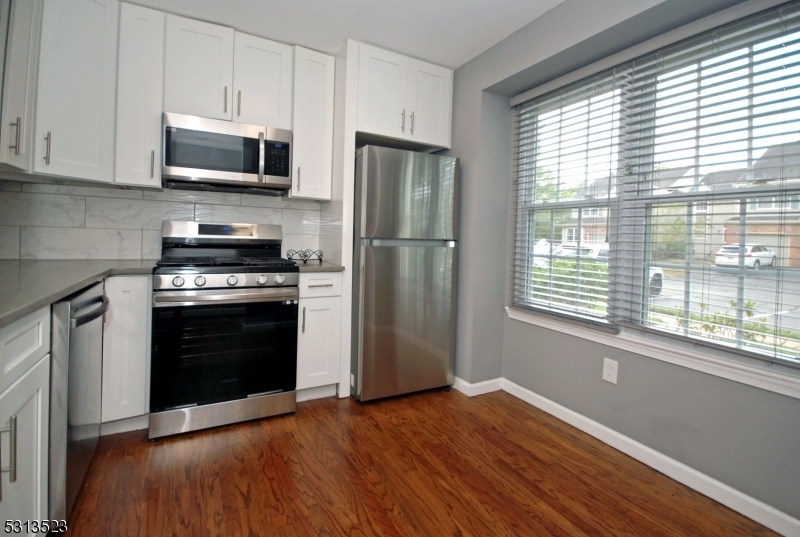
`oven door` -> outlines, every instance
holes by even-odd
[[[262,289],[179,291],[154,294],[151,376],[150,411],[157,412],[294,390],[296,381],[298,309],[296,288],[268,288]]]
[[[292,132],[260,126],[250,125],[172,113],[163,113],[163,155],[162,176],[173,180],[279,189],[291,188]]]

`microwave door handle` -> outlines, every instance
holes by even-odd
[[[263,132],[259,132],[259,157],[258,182],[264,182],[265,156],[265,137]]]

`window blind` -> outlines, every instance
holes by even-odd
[[[511,304],[609,324],[626,323],[727,347],[794,365],[800,365],[800,4],[791,2],[660,50],[516,107],[515,177],[511,196],[514,210]]]

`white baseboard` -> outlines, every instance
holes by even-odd
[[[145,429],[149,429],[149,415],[145,415],[103,423],[101,425],[100,435],[103,436]]]
[[[796,537],[800,537],[800,521],[723,483],[591,419],[503,378],[488,382],[500,382],[502,390],[560,419],[675,480],[707,496],[753,520],[783,535]]]
[[[322,398],[335,396],[337,392],[337,384],[333,384],[324,386],[312,388],[297,390],[296,395],[296,401],[298,403]]]
[[[453,388],[463,393],[469,397],[472,397],[492,392],[499,391],[502,389],[502,378],[498,378],[471,384],[460,378],[456,377],[455,383],[453,384]]]

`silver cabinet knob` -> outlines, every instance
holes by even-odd
[[[172,282],[175,287],[180,287],[184,285],[185,281],[182,277],[178,276],[177,276],[173,278]]]
[[[195,278],[194,282],[197,286],[201,287],[206,284],[206,280],[203,276],[199,276]]]
[[[260,275],[257,279],[257,283],[260,285],[264,285],[267,283],[268,279],[269,278],[265,275]]]
[[[285,279],[285,278],[283,275],[279,274],[274,277],[274,281],[276,284],[280,284],[284,283]]]
[[[227,283],[232,286],[236,285],[238,283],[238,279],[236,276],[232,275],[227,278]]]

